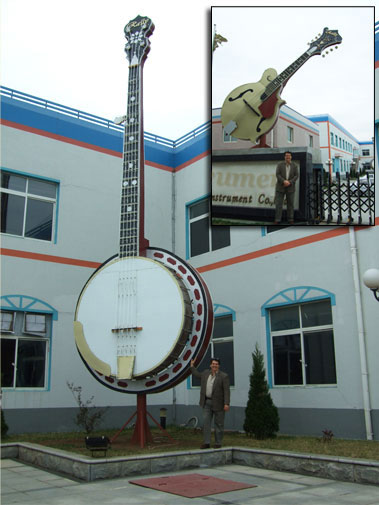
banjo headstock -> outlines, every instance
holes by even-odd
[[[127,42],[125,46],[125,50],[127,58],[131,66],[140,65],[145,60],[150,48],[150,42],[148,38],[154,31],[154,25],[148,17],[139,15],[134,19],[132,20],[125,26],[124,31]]]

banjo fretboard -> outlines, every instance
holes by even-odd
[[[125,27],[125,35],[128,41],[125,47],[126,54],[129,61],[128,98],[127,110],[124,134],[123,157],[123,170],[121,194],[121,207],[119,257],[137,256],[140,254],[141,242],[143,235],[143,215],[141,215],[141,207],[143,210],[143,176],[144,166],[143,123],[142,94],[142,75],[143,65],[150,47],[147,37],[153,32],[154,26],[149,18],[138,16]]]

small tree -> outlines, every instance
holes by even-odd
[[[275,437],[278,430],[279,432],[279,416],[277,408],[273,403],[265,376],[264,358],[256,343],[255,350],[252,355],[253,359],[253,370],[250,376],[250,387],[247,405],[245,411],[245,416],[244,429],[247,435],[254,436],[258,439],[262,439]]]
[[[8,430],[9,429],[4,417],[4,413],[2,407],[1,410],[1,438],[5,438],[7,434]]]
[[[3,375],[1,372],[0,391],[0,400],[1,420],[1,437],[2,439],[6,437],[8,432],[9,428],[5,420],[4,415],[2,404],[2,389]]]
[[[79,409],[79,413],[76,415],[75,422],[79,427],[83,427],[86,433],[89,434],[93,432],[102,419],[109,407],[103,408],[97,408],[92,404],[94,397],[93,395],[88,399],[84,401],[82,398],[82,386],[74,386],[74,384],[67,381],[67,385],[74,397],[78,405]]]

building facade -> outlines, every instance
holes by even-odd
[[[290,150],[295,147],[308,148],[312,155],[313,164],[320,165],[334,177],[338,171],[343,178],[348,173],[355,174],[364,170],[372,168],[374,157],[374,149],[373,140],[367,141],[359,141],[329,114],[305,117],[285,104],[280,110],[277,122],[272,130],[266,135],[266,144],[273,148],[286,148]],[[247,149],[253,146],[251,142],[234,138],[223,131],[221,120],[221,108],[212,110],[212,150]]]
[[[360,142],[335,119],[329,114],[316,116],[308,116],[314,123],[318,125],[320,133],[320,146],[323,166],[330,171],[333,176],[338,172],[342,176],[348,173],[355,173],[360,172],[367,168],[371,167],[371,163],[373,159],[373,141]]]
[[[208,122],[175,142],[145,133],[145,234],[151,245],[168,249],[188,261],[202,274],[210,289],[214,305],[215,327],[211,343],[201,367],[212,355],[221,358],[222,368],[230,374],[232,388],[231,408],[226,417],[227,429],[242,429],[252,367],[252,353],[257,343],[264,355],[271,396],[280,411],[280,433],[321,435],[323,428],[331,429],[338,438],[379,438],[379,429],[378,304],[361,280],[363,272],[378,264],[379,217],[373,227],[292,227],[273,231],[264,227],[210,227],[210,154],[211,126]],[[74,344],[73,323],[76,301],[84,284],[97,267],[117,252],[120,205],[119,191],[122,169],[122,129],[103,119],[21,93],[2,88],[2,291],[2,385],[4,414],[11,432],[75,430],[76,404],[67,383],[82,387],[83,397],[93,396],[96,406],[109,406],[104,426],[119,428],[135,409],[136,397],[106,389],[90,375],[80,359]],[[195,414],[201,419],[198,384],[190,377],[173,389],[148,396],[148,408],[157,418],[161,407],[168,408],[168,423],[182,424]],[[283,109],[283,135],[290,124],[303,135],[302,143],[312,135],[315,149],[319,148],[318,125]]]
[[[312,155],[313,163],[321,163],[320,142],[320,136],[319,127],[306,117],[300,114],[286,105],[283,105],[279,112],[278,120],[274,127],[266,136],[266,144],[270,147],[274,148],[283,147],[290,149],[294,147],[307,147]],[[240,149],[248,149],[252,147],[251,141],[237,139],[232,136],[225,133],[222,126],[221,119],[221,108],[212,109],[212,150]]]

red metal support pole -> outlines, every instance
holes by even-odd
[[[134,444],[138,444],[141,448],[145,447],[146,442],[152,442],[152,437],[148,423],[147,418],[146,397],[146,393],[139,393],[137,396],[137,419],[133,435],[131,441]]]

